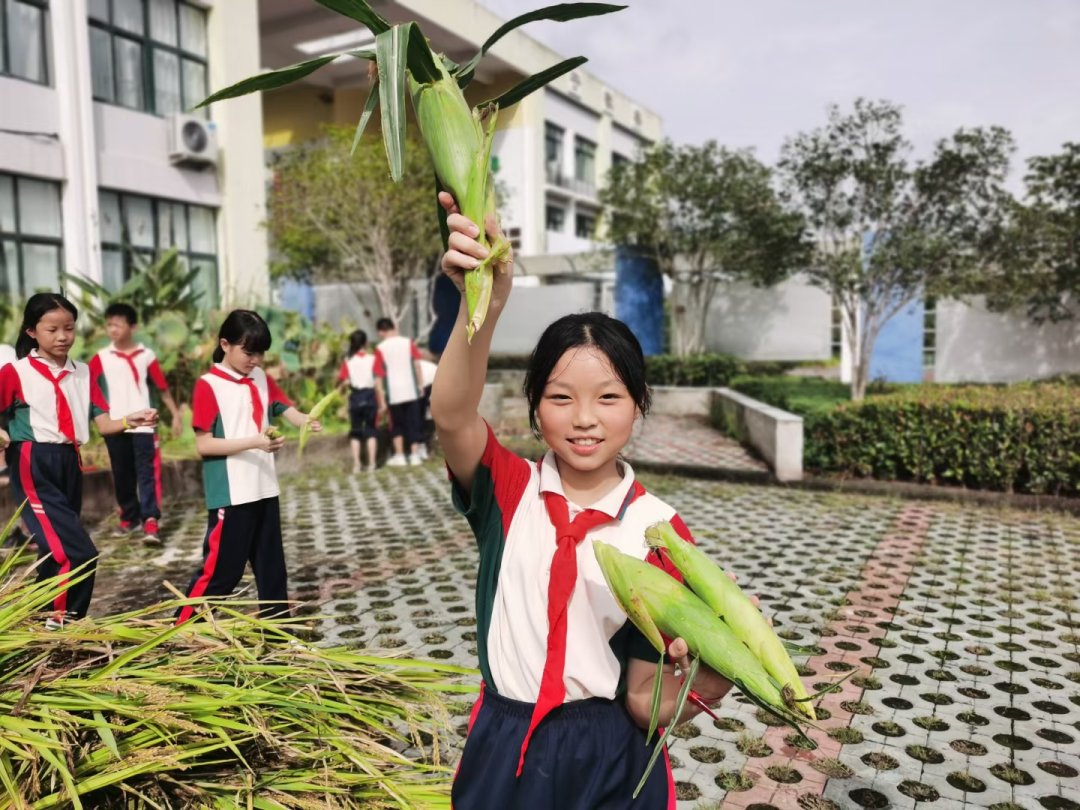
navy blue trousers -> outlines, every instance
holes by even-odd
[[[88,563],[89,576],[77,582],[58,595],[53,606],[58,615],[79,618],[86,616],[92,596],[98,551],[80,520],[82,497],[82,476],[76,451],[72,445],[31,442],[17,442],[10,445],[7,452],[12,492],[16,503],[29,502],[21,515],[36,540],[41,561],[37,569],[39,580],[69,573]]]
[[[160,519],[160,475],[157,438],[155,433],[124,433],[104,437],[110,459],[116,496],[122,520],[135,526],[149,518]]]
[[[596,698],[568,703],[552,711],[537,728],[530,741],[521,776],[516,777],[521,745],[531,718],[533,704],[510,700],[486,688],[474,715],[452,790],[452,810],[657,810],[675,809],[674,788],[666,753],[662,754],[636,801],[631,794],[642,776],[659,734],[646,746],[645,732],[634,723],[622,702]]]
[[[191,597],[230,595],[240,581],[249,562],[253,571],[260,602],[259,614],[265,617],[289,615],[287,577],[281,530],[279,498],[275,497],[208,511],[208,524],[203,546],[204,561],[201,568],[194,576],[186,592]],[[187,605],[178,612],[178,624],[191,618],[194,608]]]
[[[350,438],[362,440],[376,437],[377,433],[376,426],[377,406],[374,388],[366,388],[360,389],[354,388],[350,390],[349,403],[350,429]]]

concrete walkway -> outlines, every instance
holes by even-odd
[[[785,638],[814,649],[802,669],[811,684],[824,685],[854,671],[840,693],[821,699],[815,751],[735,696],[724,701],[718,722],[700,717],[678,729],[672,754],[682,810],[800,808],[1080,808],[1080,520],[1065,516],[802,491],[645,474],[645,485],[676,507],[707,552],[739,574],[741,585],[762,596],[762,606]],[[286,478],[283,511],[291,586],[327,641],[406,651],[413,655],[475,666],[474,588],[476,557],[467,525],[449,506],[445,474],[439,463],[352,477],[326,467]],[[97,534],[104,555],[93,610],[97,613],[141,605],[165,595],[163,578],[183,588],[199,562],[205,514],[195,501],[174,508],[163,523],[165,549],[153,551]],[[633,453],[688,453],[705,445],[692,424],[648,420],[657,432],[637,441]],[[464,732],[469,703],[453,705],[459,734]]]

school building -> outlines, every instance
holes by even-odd
[[[187,265],[200,271],[195,281],[209,306],[268,299],[264,164],[262,156],[261,98],[249,97],[215,109],[212,115],[190,109],[213,87],[223,86],[260,71],[257,0],[6,0],[0,4],[0,292],[9,300],[23,298],[39,289],[58,289],[61,272],[77,273],[117,290],[133,274],[133,254],[152,255],[156,249],[177,246]]]

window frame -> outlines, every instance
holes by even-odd
[[[152,259],[163,252],[175,247],[190,271],[196,261],[213,261],[214,279],[213,300],[203,302],[208,308],[215,308],[220,305],[221,296],[220,281],[220,264],[217,228],[219,209],[182,200],[138,194],[103,187],[98,189],[99,211],[102,207],[101,195],[110,194],[116,197],[120,220],[119,224],[120,242],[108,241],[100,231],[104,226],[103,216],[98,235],[102,258],[108,252],[119,252],[122,259],[122,283],[126,283],[133,277],[135,266],[134,253]],[[127,219],[126,200],[141,200],[150,202],[150,217],[153,247],[141,247],[134,244]],[[211,212],[213,217],[215,253],[192,250],[191,208],[202,208]],[[163,205],[180,206],[184,213],[185,249],[175,244],[161,246],[161,222],[160,209]]]
[[[575,134],[574,141],[574,178],[576,182],[594,188],[596,184],[597,170],[597,143],[583,136]],[[585,177],[579,176],[582,165],[581,155],[587,155],[591,163],[591,177]]]
[[[10,32],[10,22],[8,12],[8,0],[0,0],[0,77],[10,78],[25,81],[43,86],[51,86],[50,55],[48,33],[50,8],[48,0],[13,0],[13,2],[39,9],[41,13],[41,22],[39,35],[42,58],[42,76],[40,80],[19,75],[11,71],[11,57],[8,45],[8,39]]]
[[[142,15],[142,33],[134,33],[115,24],[115,0],[105,0],[108,8],[109,20],[104,21],[87,14],[88,27],[108,33],[111,65],[111,100],[93,95],[93,101],[162,117],[173,114],[203,115],[192,108],[202,99],[185,99],[184,61],[189,60],[201,64],[204,72],[204,94],[208,94],[209,80],[209,56],[186,50],[182,47],[181,8],[186,6],[198,11],[202,16],[204,24],[208,24],[209,11],[203,6],[183,0],[172,0],[176,26],[177,44],[173,45],[153,38],[151,33],[149,0],[139,0]],[[115,44],[117,37],[139,44],[141,51],[139,74],[142,82],[142,104],[138,108],[121,103],[117,79],[117,62]],[[180,109],[173,112],[160,112],[157,108],[157,86],[154,56],[158,50],[174,55],[177,60],[177,75]],[[91,42],[91,61],[93,52]]]
[[[8,291],[9,296],[22,300],[33,291],[26,290],[25,263],[23,246],[27,244],[48,246],[58,248],[57,255],[58,259],[57,278],[62,284],[64,269],[64,249],[63,238],[64,228],[63,213],[62,184],[57,180],[9,172],[0,172],[0,177],[10,178],[12,183],[14,222],[15,231],[11,232],[0,229],[0,244],[14,242],[16,250],[16,280],[18,289]],[[21,224],[21,218],[19,184],[20,180],[48,183],[56,188],[60,230],[60,235],[55,237],[29,234],[24,234]]]

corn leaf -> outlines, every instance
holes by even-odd
[[[320,5],[352,19],[360,23],[377,35],[382,33],[390,28],[390,23],[374,11],[366,0],[316,0]]]
[[[350,154],[355,154],[357,147],[369,121],[379,100],[378,81],[376,78],[371,87],[355,132],[351,148]]]
[[[376,55],[378,70],[378,86],[383,138],[392,178],[395,182],[402,180],[403,172],[406,124],[405,99],[409,28],[403,25],[397,25],[377,35],[376,41]]]
[[[483,44],[475,56],[457,71],[452,71],[460,87],[465,88],[472,80],[479,62],[486,53],[504,36],[517,28],[530,22],[545,20],[562,22],[620,11],[627,6],[602,3],[563,3],[535,10],[511,19],[498,28]]]
[[[354,50],[327,55],[247,78],[212,94],[199,103],[196,108],[204,107],[221,100],[234,98],[256,92],[274,89],[290,84],[310,74],[343,55],[370,60],[374,58],[374,52],[367,50]]]
[[[518,102],[532,93],[588,61],[586,57],[580,56],[565,60],[547,69],[525,79],[498,97],[485,103],[497,104],[500,109],[505,109]]]

